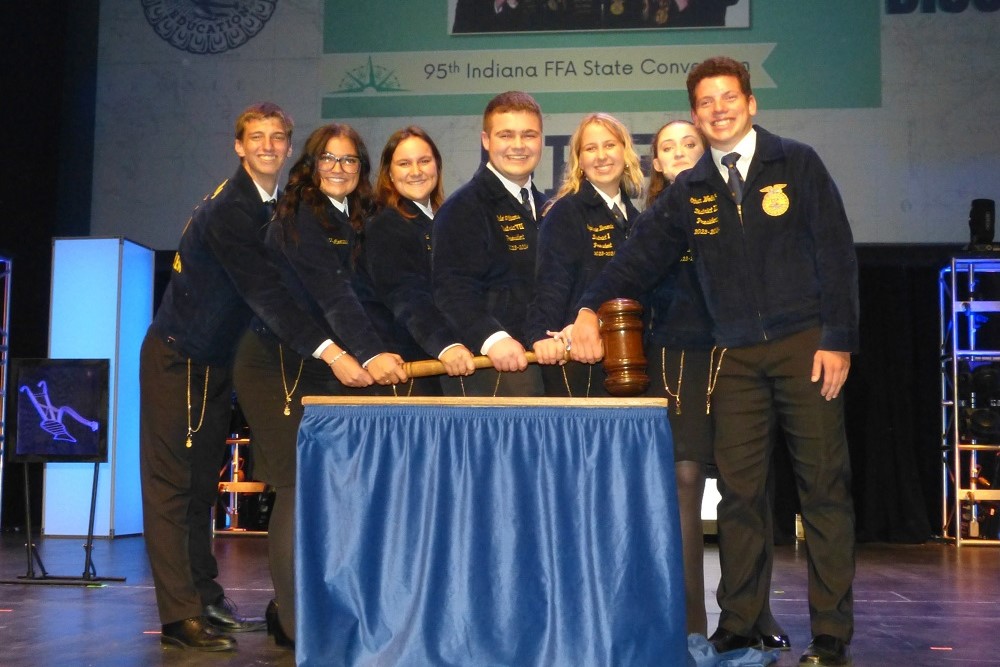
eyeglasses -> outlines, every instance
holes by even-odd
[[[327,171],[332,170],[335,164],[339,163],[343,172],[352,174],[356,173],[360,170],[361,161],[359,156],[353,155],[337,156],[330,153],[322,153],[317,160],[318,168],[323,171]]]

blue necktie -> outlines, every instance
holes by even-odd
[[[739,153],[733,152],[726,155],[721,159],[722,163],[728,170],[728,186],[735,200],[738,204],[742,202],[744,181],[739,171],[736,166],[740,157]]]

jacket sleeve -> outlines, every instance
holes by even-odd
[[[372,219],[366,229],[364,263],[373,285],[376,298],[388,307],[397,321],[405,327],[421,347],[429,353],[437,355],[446,347],[457,341],[434,302],[432,291],[428,252],[423,232],[417,223],[408,221],[393,211],[386,211]]]
[[[475,353],[479,353],[482,345],[490,335],[505,328],[488,310],[487,291],[490,280],[490,233],[487,216],[473,196],[466,196],[459,199],[454,197],[445,202],[435,217],[433,232],[432,282],[435,302],[447,318],[452,329],[462,337],[462,342]]]
[[[581,211],[566,197],[555,203],[543,220],[539,229],[534,296],[529,308],[526,327],[526,339],[529,344],[547,338],[546,330],[558,330],[570,323],[563,321],[573,295],[576,281],[581,279],[581,246],[588,241],[582,233],[586,222]]]
[[[309,296],[319,307],[327,324],[352,355],[362,362],[388,349],[377,334],[351,284],[351,273],[334,244],[340,242],[348,254],[350,238],[331,238],[307,205],[303,205],[298,213],[296,221],[299,237],[298,242],[281,243],[281,251],[297,275]]]
[[[251,201],[241,200],[230,206],[220,207],[217,217],[205,228],[205,240],[231,280],[236,290],[257,316],[261,318],[278,336],[303,356],[311,356],[328,337],[309,315],[296,306],[287,291],[263,241],[263,217]]]
[[[664,195],[659,197],[653,206],[640,214],[627,241],[586,290],[576,308],[589,308],[595,311],[606,301],[616,298],[640,299],[668,276],[673,266],[683,255],[689,245],[680,216],[679,206],[668,207],[668,197]]]
[[[859,347],[859,308],[857,259],[851,229],[840,194],[831,176],[813,149],[805,147],[805,163],[801,172],[809,175],[808,187],[810,192],[808,218],[814,245],[816,268],[820,289],[821,349],[826,350],[855,352]]]

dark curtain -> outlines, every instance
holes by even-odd
[[[861,318],[861,353],[855,356],[845,391],[847,424],[854,478],[858,541],[920,543],[941,532],[941,398],[939,272],[961,248],[949,246],[872,245],[858,247]]]
[[[942,455],[939,272],[956,255],[964,254],[961,246],[913,244],[858,245],[861,352],[853,357],[851,371],[845,389],[846,426],[851,455],[857,536],[861,542],[921,543],[941,534],[941,487]],[[774,463],[774,485],[775,543],[794,543],[794,516],[799,510],[790,461],[778,432]]]

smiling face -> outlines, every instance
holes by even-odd
[[[292,149],[290,138],[279,118],[270,117],[247,122],[241,137],[236,139],[234,147],[244,167],[254,181],[268,192],[273,192],[276,187],[278,175],[286,159],[291,155]]]
[[[317,167],[320,190],[326,195],[342,203],[345,198],[357,188],[360,179],[359,172],[351,173],[344,172],[344,166],[342,161],[331,162],[328,169]],[[343,136],[335,136],[328,139],[323,152],[338,157],[352,156],[358,157],[357,149],[353,141]]]
[[[513,111],[493,114],[489,117],[488,128],[481,133],[482,144],[489,156],[489,161],[498,172],[506,178],[521,186],[525,185],[540,160],[542,147],[542,127],[541,118],[534,113],[523,111]]]
[[[662,173],[668,182],[673,182],[681,171],[691,168],[703,154],[705,150],[704,143],[694,126],[684,121],[670,123],[662,129],[656,139],[656,154],[652,163],[655,170]]]
[[[587,180],[610,197],[614,197],[619,192],[621,180],[625,168],[624,147],[621,141],[603,124],[593,121],[585,127],[581,134],[579,159],[580,165]]]
[[[747,95],[742,91],[738,78],[730,75],[703,78],[694,89],[692,119],[714,149],[730,152],[750,130],[752,126],[752,117],[756,114],[757,104],[753,95]]]
[[[403,140],[399,143],[393,153],[390,165],[390,174],[393,185],[400,195],[412,201],[427,205],[439,179],[438,166],[430,145],[422,138],[413,136]]]

